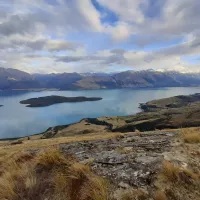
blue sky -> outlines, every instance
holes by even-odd
[[[20,69],[32,73],[37,73],[88,72],[110,72],[130,70],[141,70],[152,69],[161,71],[170,70],[174,70],[182,72],[199,72],[200,32],[200,0],[194,0],[101,0],[6,0],[1,0],[0,5],[0,67]]]

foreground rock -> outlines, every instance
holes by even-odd
[[[169,132],[153,132],[151,133],[122,135],[112,139],[108,139],[82,142],[67,144],[61,144],[60,146],[63,152],[69,153],[75,155],[81,162],[86,164],[90,163],[93,169],[100,175],[108,178],[115,184],[121,187],[132,187],[130,186],[140,187],[148,185],[151,185],[161,166],[164,158],[163,153],[170,150],[170,143],[175,133]]]
[[[41,97],[28,99],[26,100],[20,101],[21,104],[28,104],[27,107],[42,107],[49,106],[55,104],[68,102],[69,103],[81,102],[90,101],[97,101],[102,100],[102,98],[96,97],[86,97],[82,96],[78,97],[71,97],[57,96],[53,95],[51,96]]]
[[[0,169],[1,187],[0,199],[8,199],[12,200],[25,199],[60,199],[79,200],[103,199],[110,200],[123,200],[127,199],[144,200],[199,200],[200,194],[200,140],[185,140],[186,136],[192,135],[199,138],[200,128],[189,129],[145,132],[141,133],[112,133],[112,137],[101,139],[99,135],[92,139],[93,135],[88,135],[88,137],[65,137],[53,139],[32,141],[25,141],[21,144],[16,145],[0,146],[1,153],[0,160]],[[14,193],[8,193],[6,188],[11,188]],[[29,180],[34,180],[30,185]],[[55,194],[55,188],[57,189]]]

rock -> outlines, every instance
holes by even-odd
[[[163,152],[167,151],[170,147],[170,142],[173,137],[173,134],[169,135],[165,134],[155,134],[151,136],[148,134],[144,135],[141,137],[137,135],[133,134],[125,135],[119,139],[118,137],[110,139],[106,139],[90,141],[80,142],[76,142],[68,144],[61,144],[60,147],[63,151],[71,154],[75,154],[80,161],[84,163],[89,163],[94,171],[99,175],[107,178],[113,183],[123,188],[127,187],[128,185],[138,187],[152,184],[153,180],[160,168],[164,159]]]
[[[117,185],[120,187],[126,189],[130,188],[130,185],[126,184],[128,183],[121,182]]]
[[[124,147],[123,151],[124,150],[126,152],[130,152],[134,150],[134,148],[132,147]]]
[[[20,140],[17,140],[12,142],[11,141],[10,145],[15,145],[24,143]]]

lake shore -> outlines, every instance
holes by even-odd
[[[167,129],[177,129],[187,127],[196,127],[200,126],[200,94],[196,94],[192,95],[184,96],[182,95],[169,98],[154,100],[140,105],[143,111],[138,113],[134,115],[126,116],[120,116],[93,118],[86,118],[76,123],[51,127],[42,133],[37,134],[30,136],[24,137],[20,137],[26,139],[45,139],[49,138],[70,136],[90,134],[103,134],[106,132],[134,132],[141,131],[139,132]]]
[[[163,88],[159,89],[150,89],[134,90],[130,89],[110,90],[73,91],[44,91],[40,92],[6,91],[0,91],[0,104],[5,106],[1,107],[0,118],[1,118],[0,123],[1,130],[0,135],[1,138],[16,138],[43,132],[49,127],[56,127],[54,126],[76,123],[85,118],[101,118],[104,116],[115,118],[112,116],[119,116],[118,118],[125,116],[132,116],[142,111],[138,108],[140,103],[144,103],[156,99],[169,97],[182,94],[185,95],[200,92],[200,89],[196,88]],[[21,100],[45,96],[51,96],[49,95],[68,96],[77,96],[96,97],[100,96],[104,99],[100,101],[90,102],[74,103],[56,104],[48,107],[32,108],[28,108],[24,105],[18,104]]]

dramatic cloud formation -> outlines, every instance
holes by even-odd
[[[75,72],[108,72],[128,70],[154,69],[159,70],[176,70],[184,72],[195,71],[200,71],[200,61],[199,57],[200,47],[200,1],[198,0],[89,0],[1,0],[0,5],[0,67],[11,67],[27,71],[33,73],[38,72],[43,73]]]

